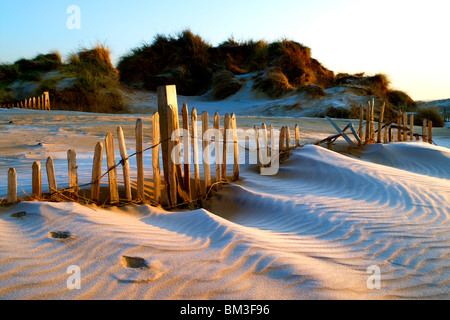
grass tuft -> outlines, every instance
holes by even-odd
[[[259,75],[256,79],[253,86],[253,90],[258,90],[266,94],[272,98],[278,98],[288,93],[289,93],[296,89],[292,86],[291,86],[288,79],[280,69],[269,69]]]
[[[222,100],[236,93],[241,89],[242,85],[239,81],[234,75],[233,73],[227,70],[220,70],[214,74],[212,79],[213,83],[213,96],[217,99]]]
[[[422,125],[424,119],[431,120],[433,124],[433,127],[444,127],[445,124],[443,116],[441,115],[439,107],[425,107],[427,108],[423,108],[419,109],[415,117],[415,121],[414,121],[416,125]]]

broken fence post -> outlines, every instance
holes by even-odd
[[[108,174],[108,178],[110,193],[110,204],[115,204],[119,203],[119,194],[118,189],[117,172],[114,149],[114,144],[113,135],[110,133],[108,133],[105,139],[105,147],[107,160]]]
[[[40,162],[37,161],[33,163],[32,168],[32,194],[35,199],[39,199],[41,197],[42,193],[42,189],[41,170],[41,166]]]
[[[92,172],[91,195],[91,200],[98,204],[100,203],[100,189],[101,169],[103,157],[103,143],[99,141],[96,145],[94,153],[93,166]]]
[[[130,180],[130,168],[126,146],[123,131],[121,127],[117,128],[118,141],[121,159],[122,159],[122,166],[124,183],[125,193],[125,200],[129,202],[132,201],[131,185]]]
[[[78,175],[77,171],[76,154],[75,150],[71,149],[67,151],[68,166],[69,184],[70,192],[77,196],[78,193]]]
[[[9,204],[13,204],[17,202],[17,176],[16,171],[14,168],[10,168],[8,172],[8,184],[7,203]]]
[[[52,194],[55,193],[57,190],[56,180],[55,175],[53,159],[52,157],[48,157],[46,164],[46,169],[49,187],[49,191],[51,195]]]

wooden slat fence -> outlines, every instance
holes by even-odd
[[[4,105],[0,105],[0,108],[8,109],[13,108],[31,109],[40,110],[50,110],[50,101],[49,92],[42,92],[44,93],[38,96],[27,99],[26,99],[13,103]]]
[[[274,126],[263,123],[260,129],[256,125],[245,133],[245,146],[240,145],[236,115],[227,113],[221,117],[217,112],[213,115],[211,128],[209,113],[203,111],[199,120],[196,108],[192,108],[190,117],[188,107],[185,103],[181,111],[182,124],[179,123],[176,90],[175,86],[158,87],[158,111],[152,115],[152,137],[151,146],[144,148],[144,123],[142,119],[137,119],[135,127],[135,153],[128,156],[122,127],[117,128],[116,137],[120,153],[120,160],[116,161],[114,147],[114,133],[107,133],[105,139],[96,144],[93,157],[92,178],[88,184],[79,185],[78,178],[76,156],[75,150],[71,149],[67,152],[69,183],[68,188],[58,188],[51,156],[47,159],[46,166],[49,189],[47,194],[42,194],[41,167],[39,162],[33,163],[32,186],[32,198],[39,199],[46,196],[53,200],[82,200],[88,203],[118,205],[132,203],[148,203],[168,210],[184,206],[194,207],[209,197],[223,185],[238,180],[240,172],[239,151],[244,150],[247,159],[247,153],[256,152],[256,164],[262,175],[274,174],[278,171],[269,170],[289,156],[291,150],[300,146],[300,129],[297,124],[293,129],[282,125],[276,142]],[[360,108],[359,127],[357,132],[351,123],[337,133],[315,144],[326,143],[330,150],[335,140],[342,136],[349,127],[357,141],[357,146],[366,143],[386,143],[394,141],[393,130],[397,130],[397,141],[420,139],[432,143],[432,122],[424,120],[422,135],[414,133],[414,116],[407,117],[406,113],[400,113],[391,121],[383,123],[385,106],[381,105],[376,130],[374,115],[374,100]],[[8,173],[8,187],[7,204],[17,203],[17,176],[15,168],[11,168]],[[151,151],[153,178],[145,180],[144,154]],[[136,157],[136,176],[133,182],[129,161],[130,157]],[[119,186],[117,168],[122,169],[123,186]],[[104,153],[106,154],[107,172],[101,172]],[[107,176],[108,182],[102,193],[101,180]],[[249,139],[254,139],[254,149],[249,148]],[[152,184],[153,192],[144,192]],[[211,149],[215,150],[215,156],[211,157]],[[204,169],[201,177],[200,168]],[[198,151],[201,145],[203,152]],[[227,163],[231,157],[233,162]],[[215,164],[211,164],[213,157]]]

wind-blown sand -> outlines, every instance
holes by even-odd
[[[12,206],[0,208],[0,299],[317,299],[449,299],[450,284],[450,149],[444,147],[448,140],[446,128],[435,131],[442,144],[435,146],[421,142],[409,142],[381,145],[369,145],[350,153],[342,154],[309,144],[294,150],[275,176],[260,176],[252,165],[241,165],[241,180],[222,189],[206,202],[204,209],[169,212],[156,207],[132,205],[120,208],[102,208],[71,203],[25,202]],[[56,171],[65,174],[65,159],[69,140],[77,151],[80,170],[90,172],[95,143],[119,125],[124,127],[128,147],[132,152],[135,119],[147,115],[97,115],[62,112],[47,113],[27,110],[1,110],[0,155],[1,196],[5,197],[5,179],[8,168],[14,166],[23,167],[19,185],[28,193],[31,186],[30,172],[32,161],[44,161],[48,155],[54,155]],[[265,123],[303,125],[302,143],[334,134],[333,128],[323,119],[274,118]],[[74,265],[81,269],[81,289],[67,289],[68,268]],[[381,289],[368,288],[370,266],[377,266],[381,274]],[[246,128],[262,122],[259,117],[238,118],[239,126]],[[59,238],[56,232],[66,232],[67,238]],[[149,127],[145,127],[145,136],[151,140]],[[147,168],[152,165],[146,157]],[[140,268],[132,268],[134,262]]]

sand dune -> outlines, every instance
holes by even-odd
[[[206,203],[204,210],[169,212],[149,206],[133,206],[105,209],[69,203],[25,202],[0,210],[0,299],[351,299],[449,298],[450,236],[450,194],[448,149],[417,143],[381,145],[370,145],[359,155],[361,159],[346,156],[315,146],[306,146],[295,151],[282,165],[277,176],[259,176],[252,167],[242,167],[242,179],[236,184],[223,189]],[[67,267],[78,265],[81,271],[81,290],[69,290],[65,284],[68,278]],[[379,266],[381,273],[381,290],[367,288],[368,267]],[[66,231],[67,239],[52,238],[51,232]],[[397,162],[390,162],[395,154]],[[136,262],[140,268],[131,268]]]

